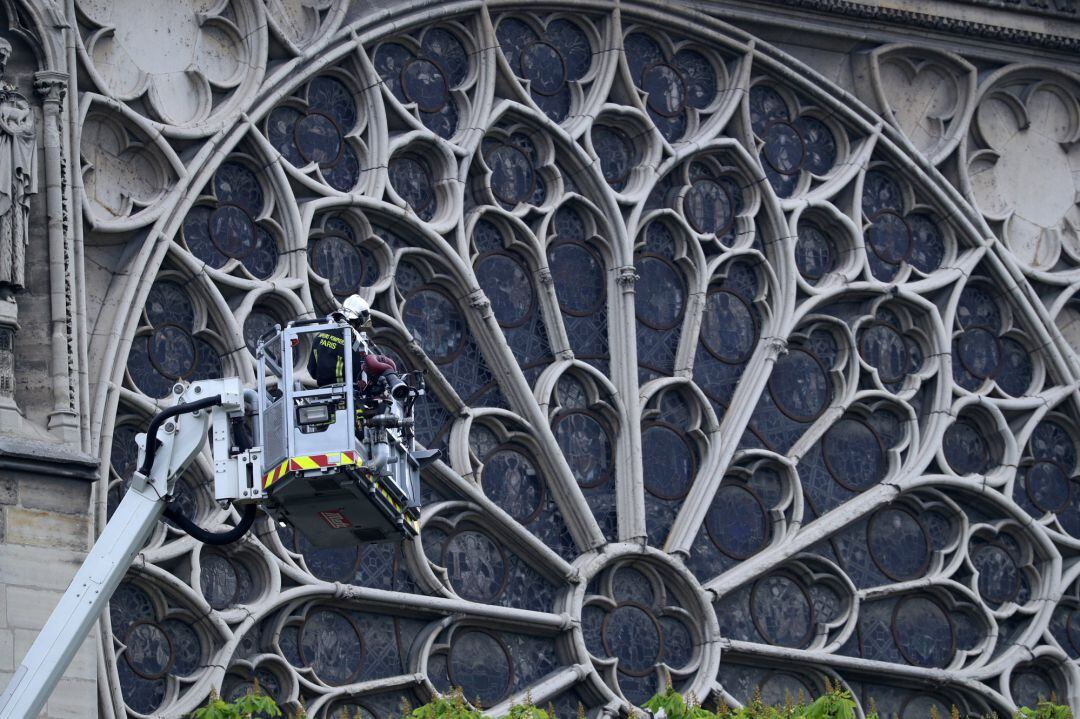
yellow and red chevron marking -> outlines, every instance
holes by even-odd
[[[270,471],[271,472],[264,473],[262,480],[262,486],[264,490],[274,483],[274,482],[282,477],[288,469],[290,464],[289,460],[285,460],[279,465]]]
[[[362,463],[354,451],[346,451],[323,454],[292,457],[289,461],[289,471],[304,471],[337,466],[358,465]]]
[[[293,457],[284,461],[274,469],[263,475],[263,489],[265,489],[281,478],[286,472],[312,470],[329,467],[341,466],[362,465],[362,461],[354,451],[344,451],[324,454]]]

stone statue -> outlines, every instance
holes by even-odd
[[[25,97],[5,78],[7,62],[13,49],[6,39],[0,38],[0,300],[14,302],[14,293],[25,286],[25,249],[28,242],[29,196],[37,192],[37,159],[35,117],[33,109]]]

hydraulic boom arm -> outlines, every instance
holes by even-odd
[[[174,406],[158,415],[151,424],[150,435],[140,448],[140,467],[133,476],[125,495],[0,698],[0,719],[24,719],[36,717],[144,544],[164,510],[176,480],[201,450],[217,415],[219,419],[243,415],[243,392],[238,378],[200,381],[180,390]]]

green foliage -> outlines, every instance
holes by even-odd
[[[212,691],[206,706],[198,709],[191,714],[191,719],[254,719],[258,717],[281,717],[282,713],[272,698],[261,693],[256,685],[256,690],[238,698],[232,702],[226,702],[219,697],[216,692]]]
[[[825,693],[808,704],[801,692],[797,697],[787,696],[784,705],[775,706],[764,703],[759,693],[737,710],[721,704],[715,712],[705,708],[692,695],[686,699],[670,686],[665,692],[655,695],[642,706],[654,716],[661,715],[666,719],[857,719],[856,702],[848,691],[839,686],[827,685]],[[223,700],[213,691],[207,704],[193,713],[190,719],[254,719],[284,716],[272,699],[263,694],[256,685],[256,690],[230,703]],[[402,719],[492,719],[479,708],[479,702],[469,703],[458,688],[453,693],[436,697],[433,701],[414,709],[407,704],[403,706]],[[1036,708],[1020,708],[1012,719],[1074,719],[1070,707],[1049,701],[1040,701]],[[550,704],[546,710],[535,706],[528,695],[524,702],[511,707],[505,719],[572,719],[568,717],[559,718]],[[866,719],[879,719],[877,707],[871,698],[866,713]],[[961,719],[959,709],[953,705],[948,719]],[[585,708],[579,704],[576,719],[585,719]],[[933,707],[928,719],[943,719]],[[301,719],[307,716],[302,707],[299,712],[289,716]]]
[[[456,689],[453,694],[438,696],[432,701],[405,714],[405,719],[491,719],[469,704],[465,700],[460,689]]]
[[[1056,704],[1051,701],[1039,701],[1036,708],[1020,708],[1014,717],[1017,719],[1073,719],[1073,715],[1069,706]]]

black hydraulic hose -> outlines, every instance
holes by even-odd
[[[181,414],[191,413],[203,409],[216,406],[221,404],[221,395],[216,395],[184,404],[179,404],[168,408],[155,415],[150,422],[146,434],[146,443],[144,460],[138,471],[141,475],[148,476],[158,447],[157,433],[163,423],[168,419]]]
[[[211,532],[199,526],[172,506],[167,506],[163,514],[186,533],[203,543],[218,546],[229,544],[238,540],[250,529],[258,515],[258,506],[253,503],[247,505],[239,523],[233,529],[219,533]]]
[[[245,509],[240,522],[231,530],[219,533],[211,532],[204,529],[177,510],[170,506],[165,506],[164,515],[182,530],[203,543],[219,546],[237,541],[247,533],[257,517],[258,507],[254,504],[249,504]],[[176,405],[160,412],[152,419],[148,427],[144,461],[138,471],[146,477],[149,473],[158,447],[157,434],[162,424],[169,418],[220,405],[221,395],[215,395],[188,403]]]

